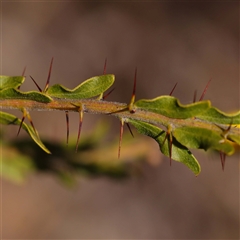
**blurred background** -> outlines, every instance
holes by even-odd
[[[116,75],[115,90],[107,99],[113,101],[128,102],[131,95],[135,67],[138,71],[136,99],[152,98],[162,95],[169,94],[174,84],[179,82],[174,94],[183,103],[192,103],[194,90],[198,90],[198,99],[209,79],[213,79],[204,99],[210,99],[213,105],[225,111],[233,111],[239,109],[239,2],[233,2],[111,2],[72,2],[48,1],[12,2],[1,2],[1,75],[21,75],[25,65],[27,78],[21,90],[37,90],[28,75],[33,76],[40,86],[44,87],[47,78],[50,61],[54,57],[51,84],[60,83],[71,89],[89,77],[102,74],[105,58],[107,58],[107,73],[112,73]],[[158,153],[155,157],[162,160],[159,166],[143,165],[141,176],[119,181],[103,178],[81,178],[78,185],[69,189],[63,186],[51,174],[33,174],[23,185],[17,185],[5,180],[1,180],[2,194],[1,198],[2,239],[127,239],[239,239],[239,154],[227,158],[225,171],[222,172],[219,156],[198,151],[194,152],[202,167],[202,173],[196,178],[184,165],[174,162],[171,168],[167,158]],[[66,133],[64,114],[55,112],[32,112],[31,116],[41,136],[51,141],[64,141]],[[117,135],[119,131],[119,121],[110,117],[102,117],[84,114],[83,132],[88,132],[94,125],[98,119],[102,118],[110,124],[110,134]],[[71,113],[70,117],[71,135],[77,136],[78,114]],[[158,152],[158,145],[152,140],[152,152]],[[16,129],[8,131],[9,137],[16,137]]]

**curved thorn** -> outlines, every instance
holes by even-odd
[[[130,126],[129,123],[126,123],[127,126],[130,132],[130,133],[134,139],[134,136]]]
[[[174,91],[178,83],[178,81],[174,86],[169,95],[170,96],[172,96],[172,94]]]
[[[107,74],[106,73],[107,59],[106,57],[105,60],[103,71],[103,75]]]
[[[44,90],[44,92],[46,92],[49,86],[51,74],[53,61],[54,58],[52,57],[49,70],[48,75],[48,76]]]
[[[106,94],[102,97],[103,100],[107,98],[115,89],[114,87],[113,89],[112,89]]]
[[[79,122],[78,134],[77,138],[76,149],[75,149],[77,153],[79,143],[80,135],[82,126],[83,116],[83,112],[81,108],[79,112],[80,117]]]
[[[121,148],[123,133],[123,129],[124,123],[123,119],[121,119],[120,124],[120,136],[119,141],[118,156],[118,160],[120,157]]]
[[[67,138],[66,143],[68,146],[69,134],[69,112],[67,111],[65,111],[66,117],[67,133]]]
[[[30,76],[30,77],[40,92],[42,92],[42,90],[35,80],[31,77],[33,76]]]
[[[210,79],[207,84],[206,87],[205,87],[203,92],[199,100],[200,102],[202,100],[205,95],[210,83],[212,79]]]

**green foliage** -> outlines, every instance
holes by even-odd
[[[114,75],[110,74],[101,76],[95,77],[93,77],[85,81],[81,84],[79,85],[75,88],[71,90],[63,86],[58,84],[54,85],[51,87],[49,87],[46,93],[47,94],[52,97],[54,97],[66,99],[81,99],[94,97],[99,95],[108,89],[114,82]]]
[[[23,83],[25,79],[25,77],[19,76],[12,77],[6,76],[0,76],[0,90],[10,88],[16,88],[20,87]]]
[[[161,96],[150,100],[141,100],[137,101],[134,105],[139,108],[144,110],[153,112],[158,113],[167,117],[180,119],[184,119],[194,117],[203,112],[207,110],[210,106],[210,102],[208,101],[203,101],[185,105],[180,104],[179,100],[174,97],[170,96]]]
[[[26,92],[22,92],[16,89],[12,88],[7,88],[0,91],[0,99],[18,99],[27,100],[31,100],[44,103],[48,103],[52,101],[52,99],[48,96],[42,93],[34,91]]]
[[[103,101],[101,98],[104,92],[111,87],[114,82],[114,75],[108,74],[91,78],[85,81],[72,90],[58,84],[48,87],[45,92],[36,92],[38,91],[23,92],[18,89],[24,81],[24,77],[14,77],[0,76],[0,104],[3,109],[16,108],[26,112],[26,109],[41,110],[50,110],[75,111],[79,112],[82,120],[83,113],[93,112],[98,113],[105,113],[118,117],[122,123],[129,123],[135,127],[139,133],[146,135],[156,140],[162,153],[174,160],[183,163],[197,176],[200,172],[200,165],[190,151],[189,148],[219,151],[221,154],[232,155],[235,150],[234,145],[240,145],[239,129],[240,119],[240,111],[233,114],[224,113],[211,105],[210,101],[202,101],[186,105],[181,104],[177,98],[170,96],[162,96],[149,100],[143,99],[134,103],[135,95],[132,98],[129,105],[113,102]],[[8,125],[12,124],[21,126],[30,136],[38,146],[48,153],[50,152],[41,141],[37,132],[30,126],[26,124],[16,117],[5,112],[1,112],[0,117],[0,123],[4,125]],[[161,129],[157,124],[162,124],[165,130]]]
[[[159,145],[159,147],[161,151],[165,156],[170,157],[170,153],[169,144],[168,140],[166,140],[166,132],[160,128],[150,124],[136,120],[129,119],[128,122],[132,124],[137,130],[140,133],[150,137],[154,139]],[[193,171],[195,175],[199,174],[201,170],[200,166],[198,162],[192,154],[185,146],[181,144],[174,138],[173,137],[172,148],[172,156],[171,156],[173,160],[180,162],[184,164]]]

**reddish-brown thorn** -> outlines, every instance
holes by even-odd
[[[170,167],[172,163],[172,140],[170,136],[169,145],[169,153],[170,163]]]
[[[30,77],[40,92],[42,92],[42,90],[35,80],[30,76]]]
[[[172,94],[174,91],[178,83],[178,81],[174,86],[169,95],[170,96],[172,96]]]
[[[135,70],[134,82],[132,96],[130,102],[128,106],[128,109],[130,113],[135,113],[134,105],[135,99],[136,90],[137,72],[137,67]]]
[[[121,118],[120,125],[120,134],[119,143],[118,154],[118,158],[120,158],[121,146],[122,143],[123,131],[124,122]]]
[[[208,88],[210,83],[212,79],[210,79],[207,84],[206,87],[205,87],[203,92],[199,100],[199,101],[203,101],[202,100],[204,97]]]
[[[66,120],[67,132],[67,138],[66,143],[68,146],[69,134],[69,112],[67,111],[65,111],[66,116]]]
[[[220,156],[222,168],[223,172],[225,167],[226,154],[220,151]]]
[[[135,68],[135,74],[134,79],[134,83],[132,95],[132,99],[133,97],[135,101],[136,89],[137,75],[137,68]]]
[[[18,136],[22,127],[22,125],[25,119],[25,116],[23,115],[21,122],[19,126],[18,133],[17,131],[17,136]]]
[[[106,57],[105,60],[103,71],[103,75],[107,74],[106,73],[107,59]]]
[[[104,100],[105,99],[113,92],[115,88],[112,89],[107,93],[104,95],[102,99]]]
[[[129,131],[133,138],[134,138],[134,136],[130,126],[129,123],[126,123],[127,127],[128,127]]]
[[[21,76],[24,77],[26,70],[26,65],[24,68]]]
[[[30,115],[27,115],[29,121],[36,135],[38,135],[33,123],[32,119],[31,119]]]
[[[46,92],[49,86],[51,74],[53,61],[54,58],[52,57],[49,70],[48,75],[48,76],[45,87],[44,92]]]
[[[197,102],[196,101],[197,94],[197,90],[195,90],[194,93],[193,99],[193,103]]]
[[[24,77],[26,70],[26,65],[24,68],[21,76]],[[17,89],[20,89],[20,87],[19,85]]]
[[[79,142],[80,136],[82,125],[83,116],[83,112],[81,109],[80,114],[79,124],[78,133],[76,147],[76,151],[77,153]]]

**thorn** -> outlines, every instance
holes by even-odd
[[[137,67],[135,70],[134,83],[133,87],[132,98],[131,100],[134,104],[136,92],[136,88],[137,74]]]
[[[126,123],[127,126],[133,138],[134,138],[134,136],[130,126],[129,123]]]
[[[22,127],[22,125],[25,119],[25,116],[23,115],[21,122],[19,126],[18,133],[17,131],[17,136],[18,136]]]
[[[135,70],[134,82],[132,95],[129,106],[128,108],[129,108],[130,113],[135,113],[135,110],[133,109],[133,105],[135,101],[136,89],[137,74],[137,67]]]
[[[226,154],[222,152],[220,152],[220,156],[222,168],[223,172],[225,167]]]
[[[174,91],[178,83],[178,81],[174,86],[169,95],[170,96],[172,96],[172,94]]]
[[[26,70],[26,65],[24,68],[21,76],[24,77]],[[17,90],[18,89],[19,90],[21,86],[22,85],[18,86]]]
[[[67,111],[65,111],[66,117],[67,133],[67,138],[66,143],[68,146],[69,134],[69,112]]]
[[[106,57],[105,59],[104,67],[103,71],[103,75],[107,74],[106,73],[107,59]]]
[[[24,77],[26,70],[26,65],[24,68],[21,76]]]
[[[37,136],[38,136],[38,134],[35,128],[32,120],[29,113],[27,111],[26,115],[34,131]]]
[[[120,154],[122,141],[123,133],[124,120],[122,119],[121,118],[120,125],[120,134],[119,143],[118,156],[118,160],[120,158]]]
[[[111,89],[107,94],[105,94],[102,98],[103,100],[107,98],[114,90],[116,88]]]
[[[79,117],[79,125],[78,134],[76,146],[76,151],[77,153],[79,143],[80,135],[82,126],[83,116],[83,111],[81,106],[80,108],[79,111],[80,109],[79,113],[80,117],[79,115],[80,119]]]
[[[49,70],[47,81],[45,87],[44,92],[46,92],[49,86],[49,85],[51,74],[52,67],[53,61],[54,58],[52,57]]]
[[[172,141],[173,143],[172,139],[172,135],[170,133],[169,135],[169,139],[170,137],[169,142],[169,151],[170,163],[170,167],[172,164]]]
[[[42,92],[42,90],[34,79],[30,76],[30,77],[40,92]]]
[[[194,91],[193,103],[197,102],[196,101],[197,94],[197,90]]]
[[[35,128],[32,120],[29,113],[28,113],[26,109],[23,109],[23,115],[19,128],[17,135],[18,136],[22,127],[22,125],[25,119],[25,117],[27,117],[36,135],[38,136],[38,134]]]
[[[205,95],[210,83],[212,79],[210,79],[207,84],[206,87],[205,87],[203,92],[199,100],[199,101],[203,101],[202,100]]]

